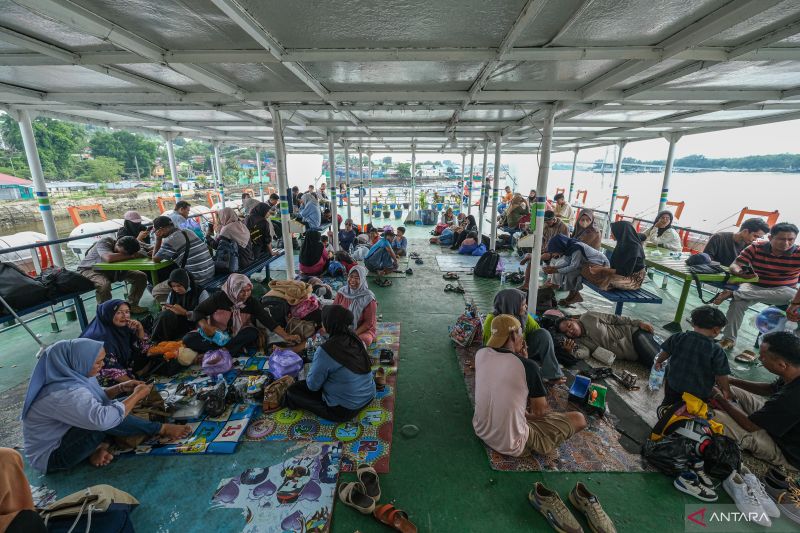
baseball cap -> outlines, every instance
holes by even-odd
[[[686,259],[685,263],[690,266],[707,265],[719,265],[719,263],[712,260],[708,253],[701,253],[695,254]]]
[[[169,217],[165,216],[158,216],[153,221],[153,229],[156,230],[168,227],[173,225],[172,221]]]
[[[486,345],[493,348],[500,348],[504,346],[512,332],[518,331],[521,327],[519,320],[512,315],[502,314],[493,318],[491,325],[491,335]]]
[[[137,211],[131,210],[125,213],[123,219],[129,221],[136,223],[141,223],[142,219],[140,215]]]

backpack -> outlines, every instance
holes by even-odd
[[[545,287],[539,287],[537,294],[536,314],[542,316],[546,310],[557,309],[557,302],[555,290],[553,288]]]
[[[495,251],[488,251],[481,256],[473,270],[475,276],[487,278],[497,278],[497,269],[500,262],[500,255]]]
[[[283,298],[271,296],[265,296],[261,298],[261,303],[264,308],[279,325],[286,328],[287,324],[287,318],[290,312],[290,307],[287,301]]]
[[[39,278],[42,283],[46,286],[51,299],[57,299],[59,296],[72,293],[82,293],[94,290],[94,284],[87,278],[75,272],[58,267],[53,267],[43,271]]]
[[[344,266],[341,262],[333,260],[328,265],[328,274],[333,277],[344,276],[346,272]]]
[[[295,318],[303,319],[314,311],[320,309],[320,303],[317,297],[313,295],[310,295],[297,304],[291,307],[291,315]]]
[[[11,262],[0,262],[0,295],[13,310],[20,310],[49,301],[49,292],[47,286],[39,280],[31,277]],[[0,304],[0,316],[10,313]],[[94,285],[90,282],[92,290]]]
[[[229,238],[221,237],[218,242],[216,252],[214,259],[215,272],[218,274],[225,274],[234,273],[239,270],[238,244]]]

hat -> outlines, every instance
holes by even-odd
[[[700,253],[692,255],[686,259],[685,263],[690,266],[709,265],[719,265],[719,263],[712,260],[710,256],[706,253]]]
[[[129,221],[136,223],[141,223],[142,219],[140,215],[137,211],[131,210],[132,211],[127,211],[124,215],[124,220]]]
[[[519,320],[511,315],[504,314],[494,317],[491,323],[491,335],[486,345],[493,348],[500,348],[505,345],[511,333],[519,330],[521,327]]]
[[[550,220],[556,217],[554,211],[550,210],[546,210],[544,214],[544,220]]]
[[[165,216],[158,216],[153,221],[153,230],[157,230],[168,227],[173,225],[172,221],[169,217]]]

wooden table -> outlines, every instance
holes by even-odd
[[[645,246],[645,262],[647,266],[683,280],[683,286],[673,321],[663,326],[669,331],[682,331],[681,321],[694,277],[685,262],[690,254],[673,252],[665,248],[652,246]],[[740,278],[732,275],[727,281],[725,272],[715,274],[696,274],[698,281],[710,283],[740,283],[757,281],[757,278]],[[611,239],[603,239],[602,244],[603,249],[613,250],[617,242]]]
[[[155,262],[149,258],[138,258],[110,263],[96,263],[93,268],[100,271],[123,271],[136,270],[144,272],[149,272],[153,286],[158,285],[158,271],[169,267],[174,264],[172,260],[167,260],[159,262]]]

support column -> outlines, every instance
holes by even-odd
[[[458,192],[458,197],[459,213],[463,212],[463,203],[464,189],[464,185],[466,174],[466,151],[463,151],[462,154],[462,166],[461,164],[462,172],[461,177],[459,181]]]
[[[500,178],[501,149],[502,139],[502,132],[495,132],[495,151],[494,174],[492,192],[492,205],[490,247],[491,251],[496,249],[497,226],[498,202],[499,200]]]
[[[290,232],[289,215],[289,209],[291,198],[291,191],[288,184],[288,179],[286,167],[286,158],[283,132],[282,119],[278,110],[273,106],[269,106],[270,115],[271,113],[275,148],[277,177],[278,181],[278,189],[280,197],[280,208],[283,240],[287,269],[286,271],[288,280],[293,280],[295,276],[294,268],[293,245],[293,238]]]
[[[224,184],[224,179],[223,175],[221,171],[221,164],[219,152],[220,142],[215,140],[213,147],[214,147],[214,157],[216,169],[218,177],[218,193],[219,191],[221,205],[224,210],[225,207]]]
[[[373,221],[373,211],[372,198],[373,200],[372,191],[372,168],[371,164],[372,160],[371,157],[372,153],[369,151],[367,152],[368,160],[368,175],[369,197],[369,221],[371,225]]]
[[[618,182],[621,169],[621,164],[623,155],[623,151],[627,141],[623,140],[617,142],[618,152],[611,198],[607,220],[607,222],[603,234],[606,239],[610,234],[610,224],[614,222],[615,210],[615,205],[618,194]]]
[[[534,244],[531,255],[530,266],[531,267],[529,280],[528,301],[530,312],[535,313],[539,283],[539,274],[541,258],[544,221],[544,214],[546,207],[546,193],[548,185],[554,119],[557,105],[553,105],[548,109],[545,119],[540,147],[539,168],[536,190],[537,197],[536,202],[535,217],[531,218],[535,222],[534,235]]]
[[[669,143],[668,153],[665,167],[661,193],[658,209],[658,212],[665,210],[668,199],[669,191],[669,186],[673,165],[674,159],[675,145],[682,136],[682,134],[677,133],[673,133],[665,136]]]
[[[364,210],[363,212],[364,204],[364,184],[363,161],[363,152],[362,147],[358,147],[359,159],[359,199],[360,221],[360,225],[363,230],[364,222]]]
[[[181,200],[181,190],[179,178],[177,171],[177,167],[174,154],[173,140],[176,135],[172,132],[164,132],[163,135],[166,141],[166,145],[170,170],[172,176],[173,190],[176,203]]]
[[[483,161],[481,179],[481,185],[479,191],[480,196],[478,202],[479,203],[478,210],[478,228],[479,238],[482,239],[482,231],[485,215],[485,207],[483,199],[486,193],[488,185],[487,179],[488,157],[488,149],[489,143],[486,139],[483,146]]]
[[[256,147],[256,156],[257,176],[259,181],[260,195],[260,199],[262,203],[265,202],[264,193],[263,179],[262,174],[262,168],[260,155],[261,153],[260,147]]]
[[[343,200],[347,200],[347,218],[352,220],[351,204],[350,185],[349,153],[348,148],[348,142],[343,140],[342,144],[344,149],[345,167],[345,192]]]
[[[416,171],[415,167],[416,157],[416,144],[412,142],[411,147],[410,188],[410,210],[405,222],[407,223],[414,223],[419,219],[417,211],[416,186]]]
[[[35,193],[42,218],[46,236],[50,242],[59,238],[56,228],[41,164],[30,117],[26,110],[20,110],[15,112],[13,116],[18,122],[24,147],[32,178]],[[56,244],[49,246],[54,264],[59,267],[64,267],[64,260],[60,246]],[[37,254],[36,250],[32,250],[32,254]]]
[[[572,203],[576,169],[576,165],[578,154],[580,149],[577,145],[573,150],[574,154],[570,181],[568,195],[568,203]],[[542,191],[544,192],[546,197],[546,191]],[[538,190],[537,193],[538,196]]]
[[[338,192],[336,178],[336,170],[334,146],[334,138],[333,133],[329,132],[328,137],[329,170],[330,180],[329,184],[330,192],[332,245],[334,250],[338,250],[338,217],[337,194]]]
[[[471,215],[472,199],[472,195],[474,172],[474,166],[475,148],[473,147],[470,152],[470,163],[468,176],[467,180],[467,216]]]

